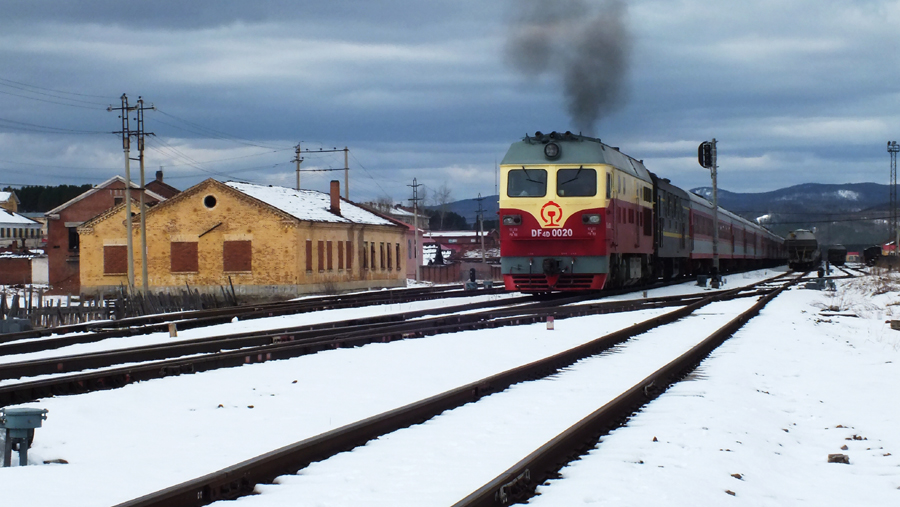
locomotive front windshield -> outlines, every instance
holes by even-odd
[[[510,170],[508,176],[507,195],[510,197],[543,197],[546,195],[547,183],[547,171],[544,169],[525,169],[524,167],[521,169]]]
[[[597,177],[595,169],[587,169],[582,167],[577,169],[560,169],[557,173],[557,195],[561,197],[595,196],[597,193]]]

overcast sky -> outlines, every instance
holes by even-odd
[[[97,183],[125,171],[119,120],[106,106],[118,107],[125,92],[132,106],[140,95],[158,110],[145,112],[149,177],[162,165],[168,182],[182,190],[208,177],[294,186],[294,145],[313,150],[350,147],[350,199],[360,202],[386,196],[405,203],[413,177],[432,190],[447,182],[455,200],[495,194],[495,167],[511,143],[534,131],[589,131],[686,189],[710,184],[709,173],[696,163],[697,144],[714,137],[719,141],[720,188],[741,192],[762,192],[801,183],[889,182],[888,140],[900,140],[899,1],[774,0],[703,2],[694,0],[558,1],[511,0],[493,1],[454,0],[210,1],[158,0],[153,2],[28,0],[0,1],[0,22],[0,185]],[[304,153],[303,170],[343,168],[343,154]],[[344,179],[341,172],[304,172],[301,186],[326,191],[330,179]]]

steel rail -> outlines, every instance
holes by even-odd
[[[10,343],[0,344],[0,355],[12,355],[49,350],[77,344],[94,343],[107,339],[146,334],[151,331],[168,331],[168,325],[157,325],[131,330],[127,329],[104,332],[90,333],[35,340],[29,340]],[[253,332],[225,334],[210,338],[219,338],[262,335],[264,333],[275,335],[307,330],[345,325],[355,322],[378,322],[402,319],[403,313],[365,319],[349,319],[314,325],[294,326]],[[492,301],[445,307],[447,309],[460,308],[464,311],[484,307],[497,306],[505,304],[509,305],[536,301],[530,296],[522,296],[496,301]],[[190,328],[202,327],[195,321],[182,321],[176,329],[180,331]],[[441,307],[433,310],[422,310],[422,315],[427,315],[429,311],[433,313],[441,313]],[[351,307],[359,307],[358,301],[346,304]],[[201,321],[202,326],[217,324],[206,321]],[[393,303],[402,303],[397,300]]]
[[[739,288],[713,294],[691,304],[620,330],[554,355],[480,380],[443,393],[298,442],[184,483],[122,503],[115,507],[193,507],[207,505],[217,500],[232,499],[252,493],[256,484],[270,483],[278,476],[296,472],[311,463],[360,446],[377,437],[427,420],[443,412],[501,391],[516,383],[543,378],[552,375],[582,359],[598,354],[637,335],[678,320],[715,301],[725,299],[740,292]]]
[[[566,306],[550,306],[547,302],[462,315],[452,315],[412,321],[364,322],[344,327],[333,327],[329,323],[315,329],[277,334],[248,334],[238,336],[214,337],[179,343],[138,347],[128,349],[20,362],[0,365],[0,379],[73,372],[130,363],[147,363],[73,376],[55,377],[39,381],[25,382],[0,387],[0,406],[34,400],[44,396],[86,392],[123,386],[135,381],[266,361],[291,358],[341,347],[353,347],[375,342],[385,342],[459,331],[531,324],[544,321],[551,315],[560,320],[573,317],[684,305],[703,298],[699,294],[646,299],[567,305],[573,298],[565,300]],[[767,290],[754,291],[744,294],[746,289],[739,287],[731,297],[751,297]],[[204,354],[194,357],[185,357],[193,354]]]
[[[165,313],[114,320],[97,321],[0,335],[0,343],[46,337],[54,335],[98,331],[103,332],[105,337],[129,336],[167,330],[169,323],[179,323],[179,330],[228,322],[235,317],[245,320],[339,308],[354,307],[363,304],[371,305],[397,303],[451,297],[464,297],[476,295],[507,293],[503,288],[480,289],[476,291],[466,291],[459,285],[453,286],[390,290],[315,297],[296,300],[199,310]]]
[[[122,387],[133,382],[216,369],[297,357],[335,348],[360,346],[370,343],[416,338],[448,332],[529,324],[542,321],[553,309],[502,317],[499,313],[485,316],[474,314],[452,318],[437,318],[428,328],[425,321],[403,322],[382,327],[367,325],[318,331],[314,336],[304,338],[302,333],[272,336],[271,343],[234,350],[219,350],[235,345],[224,343],[210,345],[216,350],[206,354],[190,357],[183,357],[74,375],[56,376],[46,379],[0,386],[0,406],[32,401],[49,396],[86,393],[92,391]],[[125,356],[112,352],[95,354],[88,357],[60,358],[6,365],[3,375],[13,378],[17,375],[33,376],[39,373],[50,374],[59,371],[73,371],[113,364],[120,364],[125,360]],[[561,318],[575,316],[638,309],[632,302],[620,302],[613,308],[611,303],[592,307],[571,307]],[[157,351],[151,350],[130,351],[127,358],[135,362],[145,360]],[[204,344],[173,347],[183,353],[196,352]],[[675,305],[675,301],[646,303],[647,308]]]
[[[521,502],[532,496],[537,486],[552,478],[558,477],[558,472],[562,467],[594,447],[601,436],[624,424],[636,411],[658,397],[700,364],[713,351],[756,315],[786,288],[799,282],[799,277],[772,292],[761,297],[759,301],[685,353],[647,377],[631,388],[563,432],[474,492],[453,505],[453,507],[486,507]]]

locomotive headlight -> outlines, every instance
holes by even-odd
[[[596,225],[601,223],[601,214],[582,214],[582,220],[583,224]]]
[[[560,153],[560,149],[558,144],[554,143],[548,143],[544,149],[545,156],[550,159],[555,159],[559,157]]]
[[[521,225],[522,221],[521,215],[504,215],[502,219],[503,224],[508,226],[517,225]]]

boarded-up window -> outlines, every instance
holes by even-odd
[[[343,271],[344,267],[344,243],[340,241],[337,243],[338,249],[338,269]]]
[[[327,268],[329,271],[333,271],[333,241],[326,241],[327,259]]]
[[[346,268],[348,271],[352,270],[353,262],[353,250],[351,241],[346,241]]]
[[[325,255],[324,246],[324,241],[318,241],[317,245],[318,263],[318,270],[322,273],[324,270],[324,253]]]
[[[170,251],[170,268],[172,273],[194,273],[199,271],[198,264],[198,242],[171,242]]]
[[[252,271],[252,255],[251,242],[247,240],[242,241],[223,241],[223,263],[224,271],[229,272],[248,272]]]
[[[401,257],[400,244],[396,242],[395,246],[397,263],[396,268],[399,271],[401,268]]]
[[[104,275],[127,274],[127,246],[121,245],[122,246],[117,245],[113,246],[103,246]]]
[[[306,271],[311,273],[313,266],[313,250],[312,241],[308,239],[306,242]]]

